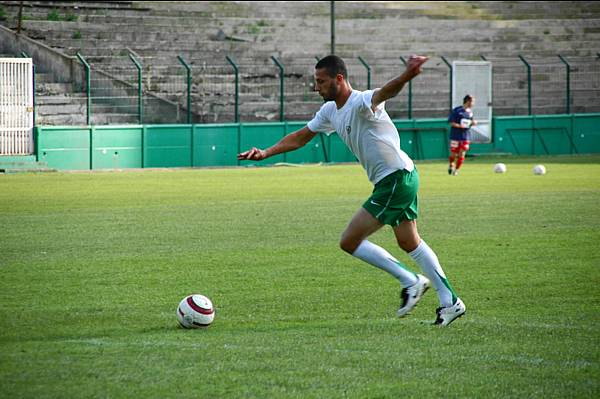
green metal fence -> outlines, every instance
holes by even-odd
[[[183,66],[162,65],[153,63],[148,60],[129,52],[124,51],[114,56],[100,56],[86,57],[79,53],[77,55],[83,67],[85,75],[85,83],[81,90],[85,93],[87,102],[86,109],[86,119],[90,125],[159,123],[168,121],[174,123],[187,123],[186,108],[180,104],[181,90],[187,89],[186,72]]]
[[[234,66],[225,58],[208,63],[204,60],[191,59],[188,61],[191,66],[192,73],[191,102],[191,109],[192,119],[194,123],[212,123],[235,122],[236,118],[236,109],[239,109],[239,96],[236,104],[236,71]],[[239,82],[237,85],[239,95]],[[182,97],[179,98],[181,104]],[[239,80],[239,73],[237,76]]]
[[[600,57],[594,58],[591,63],[589,57],[565,57],[571,68],[570,80],[571,98],[571,112],[581,113],[585,111],[590,104],[596,104],[596,112],[600,112]]]
[[[151,57],[140,57],[127,51],[121,51],[110,57],[86,57],[80,54],[80,59],[89,75],[89,84],[81,89],[87,92],[88,100],[85,112],[89,113],[89,123],[95,125],[123,123],[216,123],[309,120],[320,107],[322,100],[314,90],[314,66],[318,57],[304,59],[272,58],[259,60],[252,58],[235,59],[227,56],[217,60],[187,59],[183,56],[160,63]],[[505,116],[600,112],[600,57],[568,57],[557,54],[554,58],[539,59],[523,55],[512,58],[497,58],[488,55],[480,56],[493,64],[493,103],[494,115]],[[432,57],[423,74],[414,79],[398,96],[387,102],[386,108],[392,119],[445,118],[451,107],[451,59],[442,55]],[[359,56],[346,58],[350,81],[354,89],[363,90],[380,87],[403,71],[408,57],[400,55],[397,59],[369,60]]]
[[[140,95],[143,99],[143,93],[141,93],[143,73],[142,67],[138,61],[139,69],[134,60],[133,55],[128,52],[108,58],[104,57],[87,57],[82,54],[78,54],[80,61],[86,65],[86,74],[90,74],[87,80],[90,84],[86,88],[86,94],[88,101],[89,123],[93,125],[102,125],[124,123],[142,123],[143,119],[143,101],[140,104]]]

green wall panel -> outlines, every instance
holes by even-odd
[[[446,158],[448,154],[449,126],[445,119],[425,119],[423,120],[400,120],[394,121],[400,136],[400,143],[402,150],[406,152],[410,157],[416,160],[423,159],[433,159]]]
[[[138,168],[142,168],[142,126],[105,126],[92,128],[92,169],[107,169]]]
[[[494,140],[499,151],[503,152],[519,154],[531,154],[532,148],[532,117],[524,116],[522,117],[506,117],[494,118],[493,130]]]
[[[285,123],[278,122],[276,123],[247,123],[241,125],[240,145],[241,151],[245,151],[253,147],[257,147],[263,149],[271,146],[283,138],[285,134]],[[260,162],[260,165],[267,165],[286,161],[283,154],[279,154]],[[239,165],[244,165],[257,164],[257,161],[241,161]]]
[[[411,158],[416,159],[417,155],[418,146],[417,141],[417,132],[414,120],[395,120],[394,123],[399,134],[400,138],[400,146],[403,151],[407,153]]]
[[[81,170],[90,169],[90,157],[89,153],[90,143],[90,129],[86,128],[60,127],[37,127],[37,151],[39,161],[47,163],[49,167],[61,170]]]
[[[188,167],[192,166],[192,146],[191,139],[192,125],[150,125],[145,126],[144,139],[144,167]]]
[[[332,134],[328,136],[330,143],[329,142],[330,152],[330,162],[356,162],[357,160],[353,153],[349,149],[343,141],[339,137],[336,133],[332,133]]]
[[[576,114],[573,120],[573,140],[576,148],[579,153],[600,153],[600,114]]]
[[[285,158],[285,162],[292,163],[314,163],[325,162],[325,154],[323,148],[326,151],[328,160],[332,160],[329,156],[330,152],[328,148],[329,139],[323,134],[319,133],[308,143],[303,147],[295,151],[287,153]]]
[[[417,133],[416,141],[418,149],[415,159],[439,159],[448,157],[449,127],[447,120],[443,119],[425,119],[423,120],[417,120],[415,127],[419,129]]]
[[[325,154],[327,154],[327,160],[331,160],[329,156],[330,152],[329,144],[330,144],[329,138],[324,134],[318,133],[312,140],[303,147],[297,150],[285,154],[284,157],[285,162],[292,163],[313,163],[326,162],[326,158]],[[286,134],[292,133],[305,127],[307,123],[301,122],[290,122],[286,123]]]
[[[237,159],[239,136],[239,124],[224,124],[222,125],[194,125],[194,166],[226,166],[237,165]]]
[[[225,166],[244,165],[267,165],[279,162],[302,163],[324,162],[327,154],[329,162],[356,162],[355,157],[337,135],[318,134],[304,147],[294,152],[278,155],[261,162],[251,161],[238,162],[236,156],[239,150],[244,151],[252,147],[266,148],[274,144],[287,134],[304,127],[306,122],[186,125],[148,125],[80,127],[36,127],[36,150],[39,161],[45,162],[52,168],[67,170],[90,169],[90,161],[92,169],[110,169],[152,167]],[[600,114],[574,114],[570,115],[559,115],[499,117],[493,119],[493,142],[489,144],[473,144],[471,154],[501,152],[527,155],[585,153],[600,153]],[[444,119],[394,120],[399,133],[402,149],[414,159],[445,159],[448,155],[448,122]]]
[[[570,137],[571,127],[571,117],[567,115],[563,116],[538,116],[533,119],[533,124],[536,129],[535,140],[536,146],[535,150],[536,154],[569,154],[573,153],[573,148]],[[542,148],[536,145],[539,143]]]

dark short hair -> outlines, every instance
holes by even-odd
[[[472,100],[474,98],[471,95],[467,94],[463,99],[463,104],[464,104]]]
[[[330,77],[334,77],[340,73],[346,80],[347,78],[347,69],[345,63],[342,58],[334,55],[328,55],[317,62],[315,69],[325,68],[327,72]]]

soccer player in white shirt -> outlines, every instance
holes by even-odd
[[[261,149],[254,147],[237,155],[240,160],[262,160],[274,155],[295,150],[307,144],[319,132],[331,133],[334,129],[366,170],[369,180],[375,185],[372,195],[355,214],[342,234],[340,246],[344,251],[387,272],[401,283],[401,303],[396,315],[403,317],[411,311],[432,283],[437,293],[440,304],[436,311],[435,324],[446,326],[465,313],[465,306],[448,281],[434,252],[419,236],[416,221],[418,210],[417,194],[419,183],[418,172],[412,160],[400,148],[399,134],[385,109],[385,101],[396,96],[406,83],[422,72],[422,66],[429,58],[421,56],[410,56],[405,72],[378,89],[361,92],[353,89],[347,79],[347,71],[344,61],[333,54],[320,60],[315,67],[315,89],[326,101],[312,120],[303,128],[289,134],[269,148]],[[366,239],[386,224],[391,225],[398,244],[421,268],[427,277],[411,271],[384,249]]]

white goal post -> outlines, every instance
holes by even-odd
[[[28,155],[33,153],[33,74],[31,58],[0,58],[0,155]]]
[[[492,136],[492,66],[491,62],[485,61],[453,61],[452,66],[452,108],[462,105],[464,97],[468,94],[475,98],[475,104],[472,110],[474,114],[474,119],[479,123],[471,128],[471,141],[478,143],[487,143],[491,142]]]

